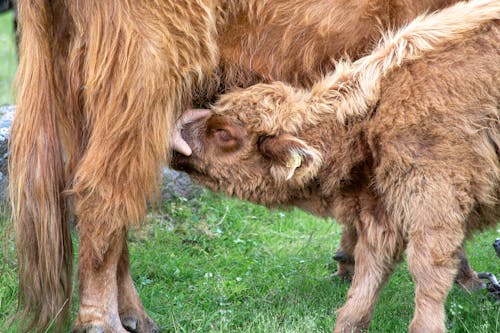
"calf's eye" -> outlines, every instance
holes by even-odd
[[[244,131],[244,127],[222,116],[215,115],[208,119],[206,128],[207,132],[207,139],[211,141],[214,146],[220,151],[225,152],[233,152],[241,146],[245,132]]]
[[[217,146],[224,152],[232,152],[236,150],[240,145],[240,140],[233,135],[229,130],[223,129],[219,129],[213,132],[213,136],[217,143]]]
[[[222,129],[220,129],[216,131],[215,134],[220,140],[224,142],[228,142],[233,140],[235,139],[229,131]]]

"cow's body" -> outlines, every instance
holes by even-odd
[[[137,326],[136,332],[154,332],[157,328],[145,312],[135,290],[130,276],[125,236],[127,228],[142,221],[149,201],[156,191],[162,165],[169,162],[170,139],[175,119],[197,99],[210,99],[214,91],[263,81],[283,80],[306,87],[335,65],[330,59],[345,55],[356,58],[365,53],[371,42],[380,36],[379,24],[384,28],[400,25],[426,10],[435,10],[456,1],[451,0],[387,1],[316,0],[312,1],[222,0],[106,1],[18,0],[20,25],[20,60],[17,80],[18,106],[11,137],[10,181],[19,260],[20,307],[25,315],[27,327],[43,330],[54,323],[62,323],[66,317],[71,293],[72,249],[67,217],[75,214],[79,236],[79,284],[80,306],[76,329],[82,331],[97,329],[107,332],[125,332],[125,327]]]

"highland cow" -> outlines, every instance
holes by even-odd
[[[102,1],[18,0],[20,25],[20,60],[17,78],[17,113],[11,133],[10,188],[19,264],[19,304],[25,328],[45,331],[49,326],[60,331],[67,316],[72,292],[72,244],[67,219],[75,216],[79,239],[79,311],[74,330],[82,332],[94,330],[108,332],[155,332],[159,328],[147,315],[135,290],[130,274],[126,237],[127,229],[143,220],[147,206],[155,195],[163,164],[169,162],[175,123],[183,111],[198,101],[210,100],[216,91],[280,79],[306,88],[336,66],[333,60],[345,55],[356,59],[370,50],[372,45],[387,28],[400,26],[424,11],[441,9],[456,0],[386,0],[364,1],[336,0],[276,0]]]
[[[282,83],[260,84],[223,95],[213,108],[213,114],[186,127],[182,134],[194,151],[190,157],[175,155],[172,165],[188,172],[193,179],[214,190],[266,205],[298,206],[319,216],[332,216],[356,234],[354,253],[356,259],[355,272],[346,303],[338,312],[335,332],[360,332],[367,329],[378,294],[406,249],[410,271],[415,283],[415,310],[410,332],[445,332],[444,303],[459,266],[461,245],[472,230],[494,226],[500,217],[500,55],[499,4],[492,4],[489,12],[492,20],[474,31],[464,31],[461,37],[447,35],[447,29],[455,29],[480,16],[470,8],[455,6],[455,13],[430,15],[394,34],[388,34],[373,53],[353,63],[339,63],[336,71],[308,89],[295,88]]]

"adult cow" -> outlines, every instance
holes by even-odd
[[[306,86],[335,66],[330,59],[345,55],[356,58],[363,54],[386,27],[398,26],[425,10],[434,10],[448,5],[454,0],[376,0],[370,1],[330,0],[251,0],[75,1],[53,0],[19,0],[20,36],[20,61],[17,79],[18,107],[12,130],[10,167],[12,212],[16,230],[19,270],[19,302],[27,324],[25,328],[43,330],[53,323],[59,331],[68,313],[72,275],[72,245],[67,219],[71,214],[76,217],[79,240],[79,310],[75,330],[80,331],[126,332],[125,328],[139,332],[155,332],[158,328],[146,314],[130,277],[126,235],[128,227],[141,223],[147,207],[157,190],[162,165],[168,161],[175,120],[197,99],[208,100],[213,92],[235,85],[245,86],[258,81],[283,80]]]

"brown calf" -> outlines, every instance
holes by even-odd
[[[445,332],[444,301],[459,267],[461,245],[472,230],[495,225],[500,217],[499,195],[500,191],[500,55],[499,4],[472,2],[423,19],[414,27],[389,36],[373,53],[357,62],[344,64],[309,90],[297,89],[281,83],[261,84],[224,95],[215,106],[213,115],[186,128],[183,135],[193,149],[192,157],[175,156],[172,165],[188,172],[197,181],[214,190],[267,205],[295,205],[318,215],[334,217],[357,234],[354,250],[356,261],[354,278],[345,305],[339,310],[335,332],[360,332],[368,327],[378,293],[406,249],[410,271],[415,282],[415,312],[410,332]],[[491,23],[484,25],[472,22],[482,17]],[[463,31],[454,35],[446,32],[462,27]],[[465,28],[469,23],[477,28],[474,32]],[[446,46],[434,44],[440,39]]]

